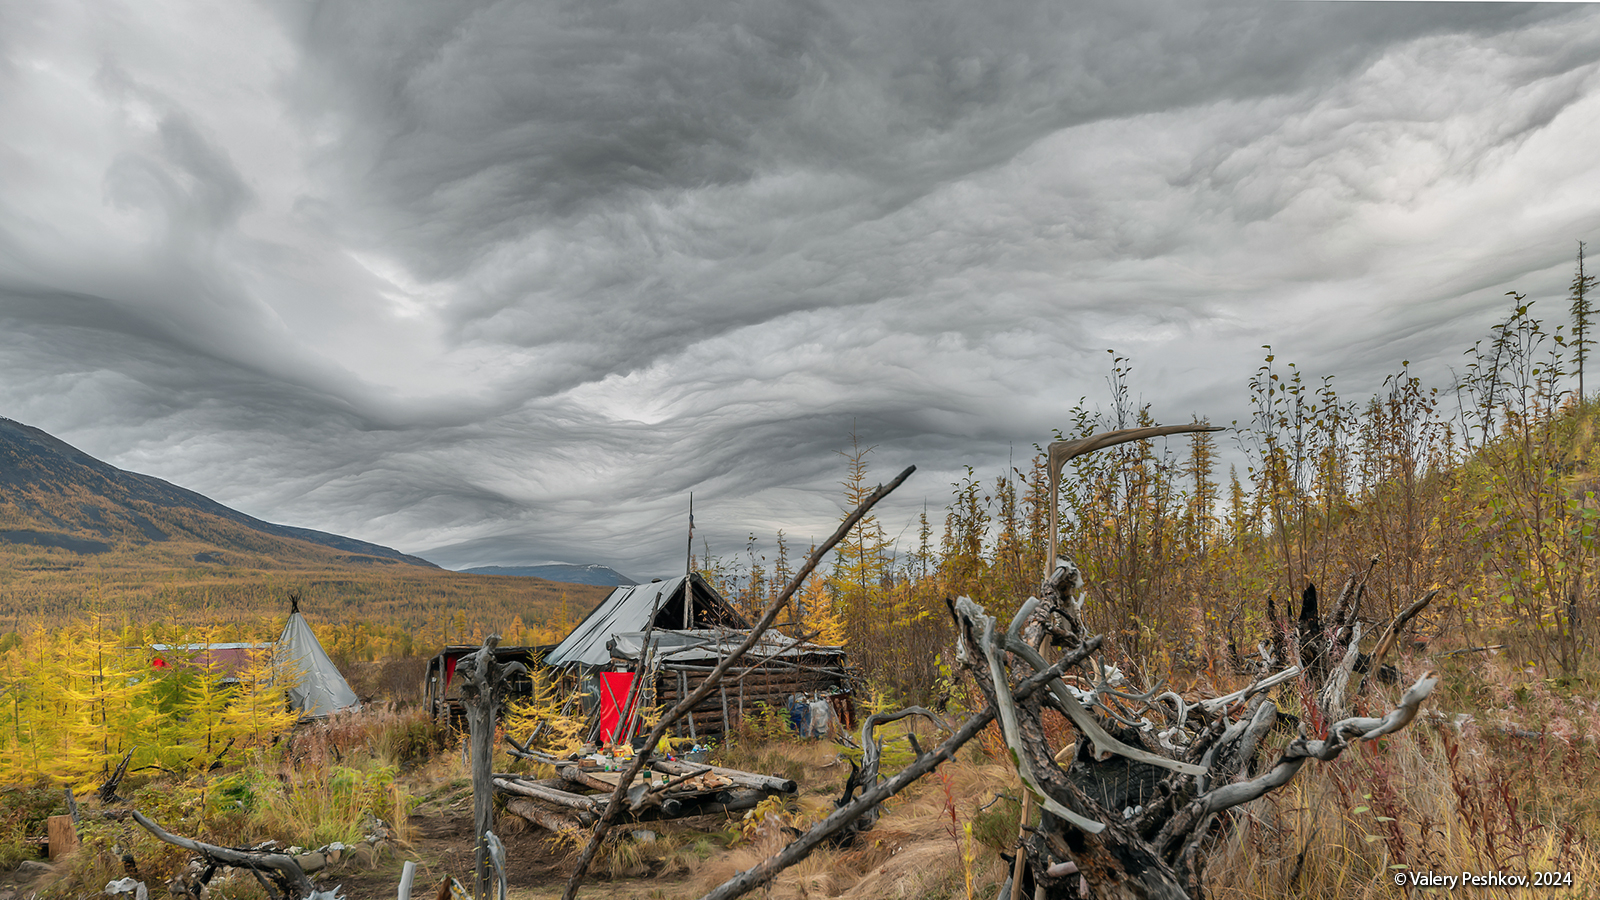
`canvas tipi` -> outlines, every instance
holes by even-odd
[[[312,718],[325,716],[340,710],[359,707],[358,698],[323,649],[314,633],[298,610],[299,597],[291,594],[291,615],[277,646],[278,659],[288,672],[293,672],[292,683],[287,692],[291,708],[298,710],[302,716]]]

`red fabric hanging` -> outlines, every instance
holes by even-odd
[[[633,672],[600,672],[599,676],[600,680],[600,740],[604,743],[612,743],[621,738],[622,734],[625,730],[628,717],[623,711],[628,701],[634,678]]]

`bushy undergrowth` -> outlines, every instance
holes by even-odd
[[[304,724],[278,746],[250,751],[236,766],[188,777],[131,778],[122,791],[129,804],[172,832],[225,846],[249,846],[265,840],[311,849],[337,841],[351,846],[369,835],[381,821],[391,839],[403,845],[409,839],[407,817],[414,802],[412,786],[426,781],[425,751],[442,743],[421,711],[401,711],[389,706],[373,706],[359,712],[340,714],[319,722]],[[146,881],[155,885],[174,876],[190,855],[151,836],[128,819],[104,819],[96,814],[100,804],[92,797],[83,797],[79,804],[86,813],[80,832],[82,845],[41,897],[80,897],[100,891],[107,881],[124,876],[123,855],[132,855]],[[0,812],[16,815],[21,827],[0,853],[18,857],[31,849],[21,839],[42,833],[43,817],[64,812],[59,788],[0,791]],[[253,880],[218,887],[212,897],[264,897]],[[412,765],[421,781],[400,776],[403,764]]]

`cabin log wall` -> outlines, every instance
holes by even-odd
[[[725,733],[763,702],[774,713],[782,712],[790,695],[838,690],[849,686],[849,676],[838,656],[824,659],[769,660],[747,667],[735,667],[728,670],[721,681],[721,688],[697,704],[675,729],[676,735],[698,737]],[[657,704],[668,708],[700,686],[710,674],[713,665],[667,663],[657,670],[651,684]],[[836,696],[829,702],[840,725],[846,728],[854,728],[853,709],[847,692]]]

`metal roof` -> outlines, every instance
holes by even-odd
[[[577,625],[567,637],[545,657],[546,664],[552,666],[579,665],[598,666],[607,664],[612,659],[607,644],[615,634],[646,631],[653,613],[656,617],[656,628],[682,627],[685,614],[680,596],[686,577],[680,576],[670,580],[619,587]],[[692,601],[688,623],[691,629],[721,626],[731,628],[749,628],[748,624],[698,573],[691,575]]]
[[[651,636],[651,642],[656,648],[656,660],[660,663],[696,663],[717,661],[732,652],[748,635],[748,630],[713,630],[677,631],[656,629]],[[802,642],[769,629],[751,648],[746,655],[752,664],[761,659],[813,656],[845,656],[842,648]],[[615,635],[609,643],[611,656],[636,661],[644,644],[644,632],[628,632]]]

